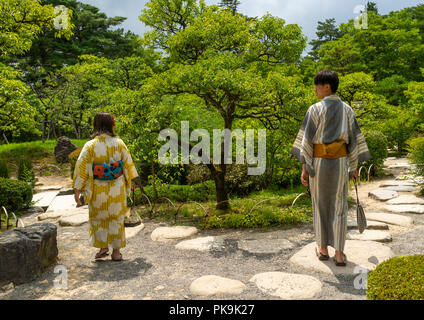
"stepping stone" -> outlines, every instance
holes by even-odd
[[[182,239],[190,237],[198,233],[198,229],[194,227],[184,226],[177,226],[173,227],[159,227],[154,230],[151,235],[151,239],[154,241],[158,241],[165,242]]]
[[[62,188],[59,192],[58,196],[70,195],[74,195],[74,189],[72,188]]]
[[[367,229],[380,230],[385,230],[389,229],[389,227],[386,223],[375,221],[367,221]],[[358,228],[357,221],[352,219],[348,219],[347,224],[348,229],[356,229]]]
[[[387,201],[388,204],[424,204],[424,199],[418,197],[414,195],[402,195],[398,197]]]
[[[54,198],[54,199],[49,206],[46,212],[54,211],[67,210],[75,209],[77,204],[76,203],[74,197],[74,195],[66,195],[64,196],[58,196]]]
[[[88,211],[84,213],[82,213],[64,216],[59,219],[59,225],[64,226],[79,226],[84,224],[88,222],[89,220],[89,215]]]
[[[260,239],[256,240],[242,240],[238,241],[238,249],[254,254],[276,254],[280,253],[284,250],[293,248],[294,246],[289,240],[285,239]]]
[[[412,182],[407,180],[408,181],[387,181],[380,184],[379,187],[399,186],[416,186],[416,183]]]
[[[37,193],[33,195],[32,201],[33,201],[36,203],[33,205],[41,207],[44,209],[48,208],[52,202],[59,192],[57,191],[46,191],[48,192]]]
[[[385,189],[400,192],[413,192],[418,190],[418,188],[410,186],[391,186],[383,188]]]
[[[424,214],[424,205],[414,204],[416,205],[400,204],[398,205],[387,205],[383,207],[386,210],[390,212],[399,213],[407,213]]]
[[[40,213],[44,213],[44,209],[43,208],[38,206],[34,206],[24,210],[24,214],[29,214]]]
[[[347,262],[345,267],[337,267],[331,257],[328,261],[320,261],[316,255],[315,250],[317,246],[315,241],[307,245],[289,259],[294,266],[335,275],[342,274],[353,275],[357,272],[356,267],[360,266],[369,270],[375,269],[376,265],[394,256],[395,255],[389,247],[381,243],[373,241],[350,240],[346,240],[344,251],[347,257]],[[335,250],[329,246],[328,250],[330,257],[335,256]]]
[[[140,225],[133,227],[126,227],[125,230],[125,235],[126,239],[129,239],[135,237],[140,231],[144,229],[145,226],[142,222]]]
[[[365,230],[362,234],[357,230],[349,230],[347,234],[346,239],[353,240],[371,241],[384,242],[390,242],[392,241],[392,237],[390,233],[385,231],[375,230]]]
[[[63,216],[70,216],[78,214],[86,214],[88,217],[88,206],[86,205],[81,207],[68,210],[47,211],[47,212],[40,214],[37,218],[39,221],[51,219],[57,219],[62,217]]]
[[[388,213],[380,213],[368,212],[364,215],[366,215],[367,220],[370,220],[382,222],[394,225],[398,225],[400,226],[407,227],[412,226],[413,222],[413,220],[411,217],[394,214]]]
[[[399,164],[391,165],[388,166],[389,169],[410,169],[412,167],[411,164],[403,163],[404,164],[400,163]]]
[[[322,290],[322,283],[317,279],[308,275],[296,274],[292,274],[281,272],[268,272],[255,275],[248,281],[255,283],[261,291],[271,295],[276,296],[282,299],[308,299],[312,298]]]
[[[374,189],[376,190],[371,191],[368,193],[368,197],[378,200],[382,201],[386,201],[390,199],[392,199],[398,196],[398,193],[395,191],[383,189]]]
[[[179,243],[175,246],[176,249],[185,250],[189,250],[208,251],[214,248],[218,248],[223,246],[224,242],[223,238],[219,237],[207,236],[209,237],[194,238],[196,239],[186,240]]]
[[[44,192],[48,191],[59,190],[63,188],[63,186],[55,185],[51,185],[53,186],[49,186],[37,187],[35,190],[37,193]]]
[[[207,275],[199,278],[193,281],[190,286],[190,290],[193,295],[205,296],[222,295],[237,295],[241,293],[246,287],[243,283],[237,280],[230,279],[221,277],[214,275]]]

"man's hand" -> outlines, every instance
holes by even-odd
[[[75,201],[77,204],[77,206],[82,206],[82,203],[80,199],[80,190],[76,189],[74,189],[74,197]]]
[[[307,187],[308,185],[308,175],[309,177],[308,173],[305,168],[305,167],[304,163],[302,167],[303,168],[301,176],[301,183],[305,186]]]

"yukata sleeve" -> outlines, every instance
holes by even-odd
[[[91,142],[87,142],[84,146],[76,162],[74,171],[73,175],[73,179],[72,188],[80,190],[84,190],[85,194],[85,199],[86,203],[90,202],[91,196],[92,198],[93,180],[92,166],[94,158],[93,150]]]
[[[311,177],[315,177],[315,171],[313,165],[313,139],[316,133],[317,129],[317,119],[312,105],[308,110],[305,116],[291,150],[291,154],[295,156],[300,162],[305,164],[306,170]]]
[[[363,134],[360,128],[356,118],[354,114],[351,114],[349,121],[349,132],[348,134],[349,138],[349,142],[347,146],[347,150],[349,163],[349,179],[352,179],[354,173],[357,168],[359,163],[366,161],[372,158]]]
[[[130,153],[127,147],[123,141],[121,139],[121,147],[123,166],[123,172],[125,179],[125,184],[127,195],[130,194],[131,188],[131,180],[139,176],[137,172],[136,168],[134,164]]]

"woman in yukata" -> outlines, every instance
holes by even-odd
[[[93,122],[94,130],[91,140],[85,144],[76,163],[73,179],[73,186],[75,194],[75,201],[81,206],[80,193],[84,189],[85,198],[89,211],[89,225],[90,245],[100,249],[95,258],[102,258],[108,255],[109,247],[113,249],[111,257],[113,261],[122,261],[122,256],[120,249],[126,246],[124,219],[128,212],[126,199],[132,189],[132,181],[138,174],[128,149],[124,142],[114,134],[114,120],[112,115],[103,112],[96,115]]]

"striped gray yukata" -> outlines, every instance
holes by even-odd
[[[337,95],[331,95],[326,97],[320,102],[309,107],[292,148],[291,152],[300,162],[305,163],[305,168],[309,175],[309,184],[312,198],[313,222],[316,240],[319,247],[331,246],[336,250],[343,251],[347,232],[348,194],[349,181],[353,176],[358,164],[372,158],[352,108],[341,100]],[[313,144],[328,144],[338,140],[344,140],[347,145],[347,151],[348,157],[333,159],[313,157]]]

